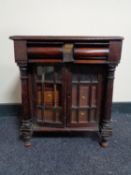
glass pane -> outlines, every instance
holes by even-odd
[[[62,120],[63,114],[62,116],[61,110],[56,110],[55,113],[55,121],[57,122],[61,122]]]
[[[36,101],[37,105],[41,105],[42,103],[42,97],[41,99],[42,95],[42,87],[40,83],[38,83],[37,86],[37,92],[36,90],[37,94]]]
[[[43,95],[44,99],[43,101],[45,106],[53,107],[54,105],[54,89],[52,84],[45,84]]]
[[[55,67],[49,66],[45,67],[43,69],[43,75],[45,72],[45,80],[53,80],[54,68]]]
[[[55,107],[61,106],[62,105],[61,102],[62,98],[61,100],[61,94],[62,90],[61,89],[61,85],[57,85],[56,83],[54,91],[54,103]]]
[[[37,108],[36,111],[37,119],[41,121],[42,121],[42,110]]]

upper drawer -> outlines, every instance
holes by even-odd
[[[77,44],[70,43],[58,44],[51,44],[46,45],[41,43],[42,44],[36,45],[28,45],[27,50],[27,52],[29,59],[59,59],[64,60],[66,61],[64,57],[65,57],[70,61],[69,57],[73,57],[71,58],[75,60],[82,59],[107,59],[109,52],[109,44],[107,43],[98,43],[94,45],[94,43],[82,44],[81,43]]]
[[[78,47],[74,48],[74,57],[77,59],[106,59],[109,53],[109,48],[103,47],[102,46],[100,47],[101,46],[95,47],[90,47],[87,46],[83,47]]]
[[[37,47],[39,46],[35,47],[36,46],[29,47],[27,48],[27,52],[28,56],[30,59],[33,58],[44,58],[42,59],[46,58],[44,59],[51,58],[55,58],[53,59],[58,58],[62,58],[62,47],[58,46],[54,46],[56,45],[52,46],[43,46],[43,47],[41,46]]]

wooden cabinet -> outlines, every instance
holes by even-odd
[[[99,132],[100,138],[100,142],[103,147],[107,147],[107,141],[112,132],[111,121],[111,111],[113,87],[114,72],[116,67],[120,60],[122,42],[123,38],[121,37],[68,37],[60,36],[56,37],[44,36],[13,36],[9,38],[14,39],[15,59],[20,69],[21,75],[22,97],[22,118],[20,131],[26,146],[30,146],[30,140],[33,132],[66,131],[92,131]]]

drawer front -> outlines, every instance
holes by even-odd
[[[96,47],[97,48],[89,47],[84,47],[80,48],[75,48],[74,51],[74,57],[77,59],[106,59],[109,53],[109,49],[108,48]]]
[[[79,43],[80,44],[72,43],[47,43],[49,44],[41,43],[34,43],[30,44],[27,44],[27,54],[30,60],[31,59],[44,59],[42,60],[48,59],[49,61],[49,59],[53,60],[54,59],[58,59],[64,62],[72,62],[76,60],[87,60],[98,59],[102,60],[104,59],[106,60],[109,54],[109,44],[107,43],[83,43],[85,44]]]
[[[44,47],[45,46],[41,47],[37,47],[33,46],[35,47],[30,47],[27,49],[28,57],[32,59],[37,58],[41,58],[45,59],[43,58],[47,59],[50,58],[52,59],[55,58],[53,59],[58,58],[56,59],[61,58],[62,60],[62,49],[63,48],[54,46],[50,47],[52,46]]]

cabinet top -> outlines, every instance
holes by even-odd
[[[59,40],[64,41],[83,41],[98,40],[123,40],[124,38],[120,36],[35,36],[31,35],[33,36],[28,36],[24,35],[26,36],[20,35],[22,36],[15,35],[17,36],[10,36],[10,39],[15,40],[48,40],[48,41],[50,40],[61,41]]]

